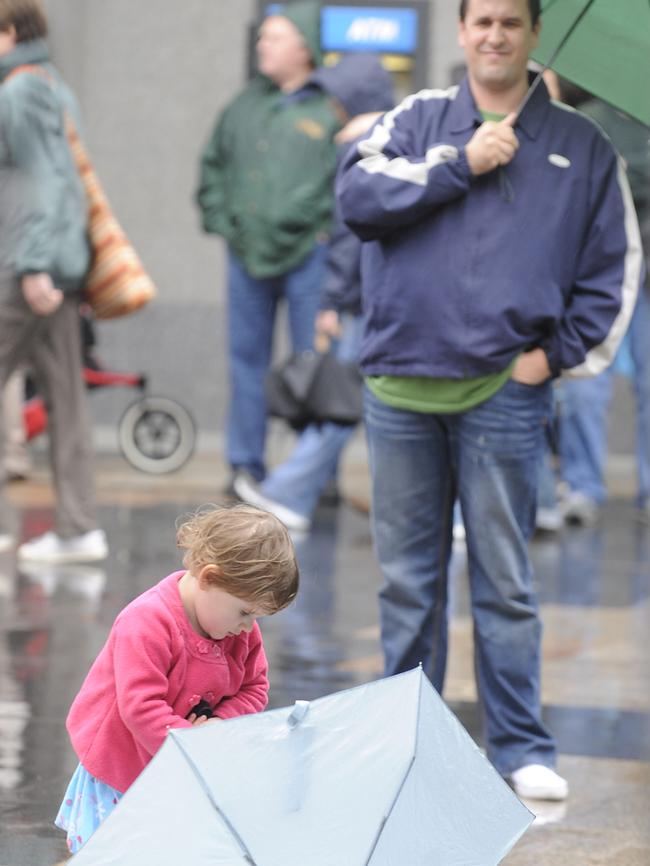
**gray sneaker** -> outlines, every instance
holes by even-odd
[[[565,523],[570,525],[588,527],[595,525],[598,519],[599,513],[599,506],[597,502],[590,497],[578,490],[570,490],[560,504],[560,511]]]
[[[641,523],[650,525],[650,499],[644,503],[637,504],[636,515],[637,520]]]
[[[536,521],[535,526],[538,531],[547,532],[557,532],[562,528],[564,523],[563,516],[558,507],[549,507],[541,506],[537,508],[536,517]]]

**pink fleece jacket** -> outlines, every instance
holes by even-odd
[[[216,716],[224,719],[264,710],[268,695],[267,662],[258,625],[250,632],[216,641],[204,638],[194,631],[185,613],[177,585],[184,572],[180,571],[172,574],[134,600],[117,616],[106,643],[91,668],[69,712],[67,728],[79,760],[89,773],[121,792],[126,791],[163,743],[169,728],[192,727],[185,717],[202,698],[211,705]]]

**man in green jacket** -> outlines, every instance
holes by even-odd
[[[86,411],[82,370],[78,308],[81,288],[90,262],[85,194],[69,148],[64,125],[65,112],[76,115],[76,101],[51,64],[44,41],[48,26],[40,0],[0,0],[0,243],[0,391],[12,371],[24,361],[30,365],[48,409],[51,461],[56,495],[55,530],[18,547],[19,559],[49,562],[65,562],[102,559],[107,553],[106,539],[96,522],[91,457],[91,432]],[[14,540],[3,495],[4,471],[0,466],[0,550],[11,549]],[[0,415],[0,454],[2,450],[3,424]]]
[[[267,17],[261,25],[257,47],[259,73],[222,113],[202,158],[198,199],[205,232],[223,235],[228,245],[228,320],[230,395],[226,455],[234,473],[245,472],[258,482],[265,474],[266,407],[263,383],[270,364],[276,309],[280,299],[287,302],[293,350],[297,352],[312,348],[314,325],[324,273],[325,249],[332,211],[332,190],[336,155],[333,139],[340,123],[325,93],[308,81],[314,67],[320,63],[320,4],[303,1],[283,4],[281,12]]]

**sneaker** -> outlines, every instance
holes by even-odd
[[[238,472],[233,481],[233,487],[236,494],[242,501],[266,511],[274,515],[290,530],[304,532],[310,528],[311,522],[308,518],[274,500],[264,496],[256,482],[246,473]]]
[[[8,551],[12,549],[15,543],[15,539],[13,535],[9,533],[0,533],[0,553]]]
[[[100,597],[106,583],[106,574],[103,568],[85,563],[58,563],[31,561],[27,560],[20,563],[18,572],[32,583],[41,587],[46,595],[51,595],[59,586],[63,586],[68,590],[77,595],[94,600]]]
[[[319,498],[319,505],[327,507],[338,507],[342,501],[342,497],[339,489],[336,483],[333,479],[323,490]]]
[[[636,518],[639,523],[644,524],[650,524],[650,500],[643,503],[638,504],[636,510]]]
[[[69,538],[62,538],[53,532],[48,532],[21,545],[18,549],[18,560],[29,560],[38,562],[59,563],[94,561],[104,559],[108,554],[108,547],[105,534],[102,529],[97,529]]]
[[[558,507],[545,507],[541,506],[537,508],[535,525],[536,529],[543,532],[558,532],[562,527],[564,522],[563,517]]]
[[[597,522],[599,511],[599,506],[597,502],[590,497],[578,490],[570,490],[560,504],[560,512],[566,524],[588,527],[593,526]]]
[[[515,792],[518,796],[524,798],[557,801],[565,800],[568,795],[568,783],[551,768],[538,764],[528,764],[511,773],[510,781]]]

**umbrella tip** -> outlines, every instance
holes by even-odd
[[[304,700],[297,700],[287,720],[288,727],[292,729],[302,722],[308,711],[309,707],[309,702]]]

